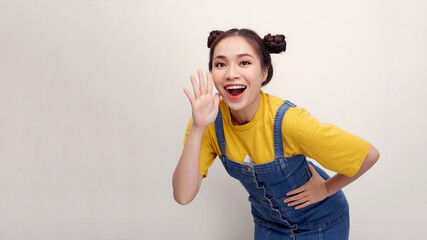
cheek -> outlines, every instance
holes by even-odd
[[[250,69],[248,69],[247,76],[248,81],[250,78],[251,83],[257,85],[261,85],[264,79],[263,73],[258,69],[254,68]]]
[[[213,70],[211,73],[212,76],[214,81],[218,81],[219,78],[220,80],[220,75],[221,75],[219,71],[217,71]]]
[[[219,93],[223,92],[220,90],[224,90],[223,89],[219,83],[214,82],[215,89],[216,89],[218,93]]]
[[[213,83],[216,89],[217,89],[217,91],[220,86],[219,85],[220,83],[219,82],[215,80],[214,76],[212,74],[213,79]]]
[[[221,82],[222,76],[221,78],[221,74],[220,74],[216,71],[212,71],[211,75],[212,75],[213,82],[216,88],[218,88],[218,86]]]

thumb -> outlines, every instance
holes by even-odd
[[[309,164],[309,168],[312,175],[313,176],[319,176],[319,175],[313,166],[314,165]]]
[[[217,107],[218,107],[220,98],[220,94],[216,93],[214,97],[214,106]]]

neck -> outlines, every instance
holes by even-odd
[[[254,117],[260,105],[261,101],[261,95],[257,95],[259,96],[250,104],[243,109],[239,110],[234,110],[230,109],[231,119],[232,124],[235,125],[243,125],[249,123]]]

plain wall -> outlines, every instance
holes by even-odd
[[[191,87],[189,76],[199,68],[207,70],[208,57],[207,36],[212,29],[226,30],[232,27],[253,29],[261,35],[281,33],[286,35],[288,46],[286,53],[273,56],[275,73],[272,81],[263,91],[295,102],[323,122],[329,122],[366,139],[380,150],[380,161],[360,179],[344,189],[350,204],[351,222],[350,239],[422,239],[424,235],[424,216],[427,212],[426,193],[426,159],[424,152],[427,145],[426,110],[427,3],[423,1],[355,1],[219,1],[51,0],[22,1],[4,0],[0,5],[0,239],[124,240],[149,239],[253,239],[253,224],[246,193],[239,183],[228,176],[219,161],[215,161],[195,200],[190,205],[182,206],[173,201],[171,178],[182,149],[186,125],[191,115],[190,105],[182,89]]]

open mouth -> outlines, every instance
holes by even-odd
[[[243,94],[247,87],[243,85],[229,85],[224,87],[229,96],[234,97],[238,97]]]

